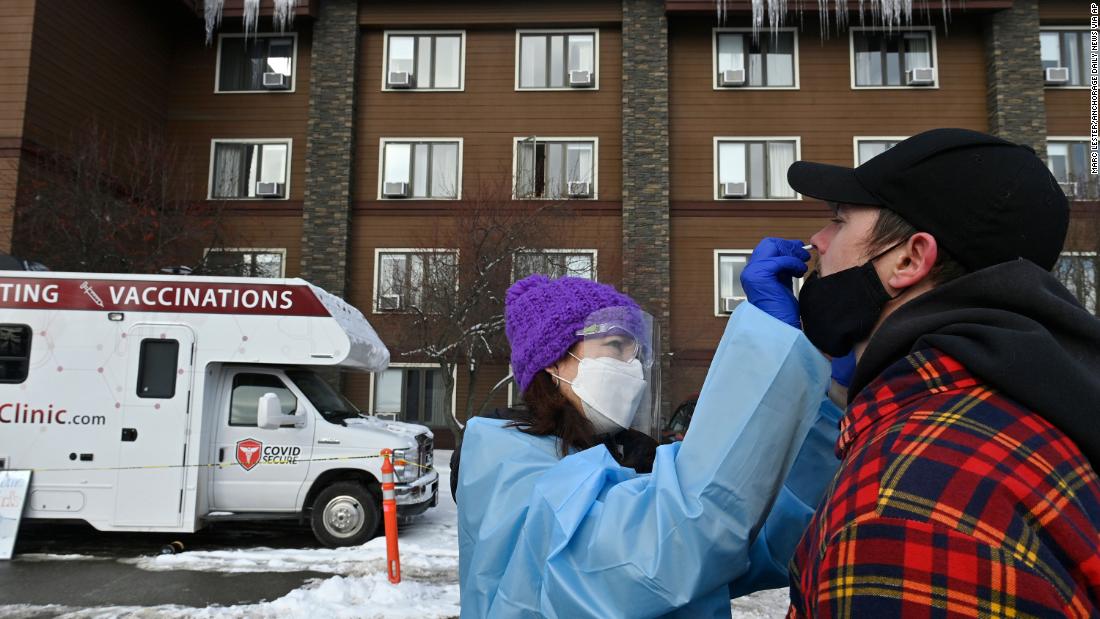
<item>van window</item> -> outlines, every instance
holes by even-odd
[[[234,377],[230,408],[229,426],[257,426],[257,411],[259,398],[267,393],[273,393],[279,398],[282,415],[295,415],[297,408],[297,399],[278,376],[267,374],[241,373]]]
[[[139,362],[137,392],[138,397],[145,398],[172,399],[175,394],[177,377],[179,345],[178,341],[165,339],[146,339],[141,342]]]
[[[24,325],[2,324],[0,328],[0,383],[23,383],[27,377],[32,334],[29,326]]]

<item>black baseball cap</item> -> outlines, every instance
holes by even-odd
[[[1020,258],[1027,259],[1051,271],[1063,248],[1069,220],[1068,200],[1051,172],[1031,148],[975,131],[952,128],[930,130],[911,137],[855,168],[800,161],[789,166],[788,183],[799,193],[828,202],[889,208],[919,230],[933,235],[941,246],[971,271]]]

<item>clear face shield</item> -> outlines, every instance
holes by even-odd
[[[651,315],[636,308],[625,306],[604,308],[586,317],[585,326],[576,333],[581,339],[573,353],[579,362],[577,375],[573,382],[573,390],[582,401],[585,415],[593,422],[598,434],[611,434],[624,429],[633,429],[657,439],[660,428],[660,367],[657,345],[659,341],[656,322]]]

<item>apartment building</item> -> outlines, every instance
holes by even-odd
[[[290,27],[275,23],[273,0],[261,0],[255,31],[244,34],[244,0],[227,0],[208,44],[201,0],[114,0],[84,4],[50,0],[8,0],[0,15],[0,248],[18,250],[19,178],[35,153],[66,148],[76,130],[94,120],[120,138],[151,128],[189,153],[177,172],[194,182],[195,199],[223,201],[230,216],[231,246],[204,248],[212,263],[238,275],[302,276],[352,301],[385,333],[417,300],[407,285],[424,271],[462,258],[446,247],[424,247],[424,231],[444,224],[495,187],[493,199],[567,201],[574,215],[563,232],[516,261],[515,275],[536,271],[589,277],[623,287],[657,317],[663,329],[664,400],[671,407],[699,389],[728,315],[745,298],[737,279],[753,246],[763,236],[809,237],[828,216],[824,204],[798,195],[785,182],[786,167],[797,158],[856,165],[914,133],[946,125],[990,132],[1029,145],[1043,155],[1073,200],[1079,227],[1087,227],[1100,202],[1087,173],[1089,122],[1087,5],[1069,0],[914,1],[913,22],[888,29],[852,1],[845,24],[810,1],[792,7],[782,27],[752,32],[750,2],[727,0],[721,20],[713,0],[416,0],[298,0]],[[417,358],[398,356],[387,374],[345,380],[345,394],[364,409],[432,425],[445,446],[448,437],[439,370]],[[1075,238],[1063,262],[1087,284],[1074,290],[1096,311],[1096,243]],[[499,359],[476,388],[483,391],[507,374],[506,361]],[[463,400],[468,387],[458,374],[453,403]],[[493,400],[498,406],[519,398],[509,388]]]

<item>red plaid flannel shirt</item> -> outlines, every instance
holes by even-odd
[[[911,355],[891,366],[852,402],[842,422],[837,451],[843,463],[798,548],[791,566],[791,606],[788,617],[1100,617],[1100,481],[1075,444],[1041,417],[997,393],[971,375],[959,362],[931,348]],[[1081,407],[1095,411],[1100,403],[1083,401]]]

